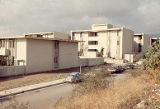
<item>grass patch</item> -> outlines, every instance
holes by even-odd
[[[103,87],[103,85],[99,88],[97,84],[96,83],[95,85],[94,80],[89,81],[92,83],[82,85],[83,89],[82,90],[81,94],[76,94],[66,99],[62,99],[55,107],[57,109],[131,109],[135,108],[135,109],[139,108],[144,109],[150,109],[158,107],[160,107],[160,96],[156,93],[160,92],[160,88],[159,84],[160,84],[158,77],[159,77],[160,70],[159,69],[156,71],[148,71],[151,73],[146,73],[142,71],[140,71],[144,73],[136,73],[140,76],[132,76],[124,81],[119,82],[119,83],[107,85],[107,87]],[[88,92],[87,93],[82,91],[86,90]],[[90,87],[92,88],[87,88],[85,87]],[[92,85],[93,86],[88,86],[88,85]],[[94,87],[96,86],[97,88]]]

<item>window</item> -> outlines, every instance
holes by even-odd
[[[56,57],[58,56],[54,57],[54,63],[57,64],[58,62],[58,57]]]
[[[142,50],[142,45],[140,44],[138,44],[138,52],[140,53]]]
[[[2,46],[2,40],[0,40],[0,49]]]
[[[99,51],[96,49],[88,49],[88,51],[95,52]]]
[[[90,31],[89,36],[92,37],[98,36],[98,33],[96,32],[91,32]]]
[[[120,43],[121,42],[117,41],[117,45],[120,45]]]
[[[59,47],[59,41],[55,41],[54,45],[55,49],[58,49]]]
[[[117,36],[121,35],[120,34],[120,31],[117,31]]]
[[[15,43],[14,45],[15,41],[13,40],[9,40],[9,48],[14,48],[14,47]]]
[[[98,45],[98,41],[88,41],[88,45]]]
[[[5,47],[5,40],[2,40],[2,47]]]

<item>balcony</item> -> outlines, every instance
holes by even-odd
[[[98,41],[98,37],[94,36],[89,36],[88,39],[90,41]]]
[[[88,45],[88,49],[98,49],[100,47],[97,45]]]
[[[8,49],[4,48],[0,48],[0,55],[7,56],[8,56],[10,51]]]

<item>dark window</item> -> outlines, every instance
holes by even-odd
[[[2,47],[5,47],[5,40],[2,40]]]
[[[58,62],[58,57],[54,57],[54,63],[57,64]]]
[[[138,52],[141,52],[142,50],[142,45],[140,44],[138,44]]]
[[[14,42],[16,41],[12,40],[9,40],[9,48],[14,48]]]
[[[0,40],[0,49],[2,46],[2,40]]]
[[[54,45],[55,49],[58,49],[59,47],[59,41],[55,41]]]
[[[99,51],[96,49],[88,49],[88,51],[95,52]]]
[[[90,32],[89,35],[91,37],[98,36],[98,33],[96,32]]]
[[[120,43],[121,42],[117,41],[117,45],[120,45]]]
[[[88,41],[88,45],[98,45],[98,41]]]

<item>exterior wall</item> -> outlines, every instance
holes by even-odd
[[[22,75],[26,73],[26,66],[0,66],[0,77],[4,77],[18,75]]]
[[[83,41],[85,42],[79,42],[78,45],[78,50],[79,52],[82,47],[83,51],[83,55],[85,56],[88,56],[87,52],[88,54],[88,33],[75,33],[74,38],[74,40],[78,40]]]
[[[28,39],[27,42],[27,61],[26,72],[28,73],[39,72],[53,70],[54,66],[53,59],[54,55],[53,54],[54,52],[53,41],[37,40]]]
[[[20,60],[24,62],[22,62],[23,64],[16,62],[15,62],[18,66],[19,64],[22,65],[27,65],[27,40],[25,39],[17,39],[16,42],[16,50],[15,61],[20,61]]]
[[[147,52],[148,48],[151,44],[151,39],[149,35],[142,33],[143,34],[135,35],[134,36],[133,52],[136,53],[141,53],[143,55]],[[141,46],[141,52],[137,51],[139,50],[139,43]]]
[[[97,36],[98,42],[98,51],[100,51],[102,47],[103,48],[104,48],[103,52],[104,56],[107,56],[108,46],[109,48],[108,44],[107,37],[108,39],[107,32],[98,32],[98,38]]]
[[[146,53],[148,49],[151,44],[150,41],[151,39],[149,35],[145,34],[144,33],[143,38],[142,42],[143,40],[142,47],[142,53],[145,54]]]
[[[109,24],[93,24],[92,26],[92,30],[105,30],[113,27],[113,25]]]
[[[92,58],[83,57],[79,57],[79,65],[84,66],[92,66],[97,65],[104,64],[104,59],[100,57]]]
[[[132,48],[133,50],[133,42],[134,32],[128,29],[123,28],[123,32],[122,41],[122,52],[123,58],[125,54],[132,54],[133,52]]]
[[[63,69],[68,68],[75,67],[79,66],[78,59],[78,43],[71,43],[63,42],[59,42],[59,69]]]
[[[134,36],[134,37],[133,41],[134,39],[133,43],[133,53],[137,53],[139,48],[139,45],[137,44],[141,44],[141,41],[139,37],[138,36]]]
[[[67,39],[69,39],[69,34],[58,32],[54,32],[54,38]]]

